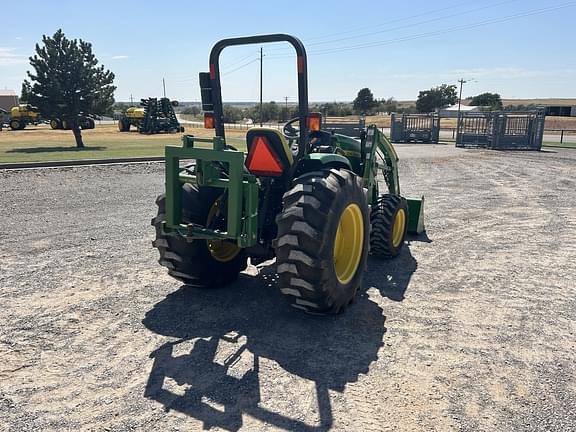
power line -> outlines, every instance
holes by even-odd
[[[452,10],[456,7],[461,7],[462,4],[455,5],[438,9],[393,20],[386,21],[383,23],[373,26],[365,26],[356,27],[356,30],[350,30],[319,37],[305,39],[307,46],[323,45],[351,39],[355,39],[375,34],[384,33],[412,27],[428,23],[468,14],[482,10],[497,7],[506,4],[519,1],[520,0],[506,0],[484,6],[479,8],[469,9],[462,12],[456,13],[449,15],[445,15],[427,20],[386,29],[382,30],[365,33],[359,35],[344,37],[318,42],[309,42],[318,39],[325,39],[329,36],[341,36],[345,34],[355,33],[360,30],[364,30],[376,28],[391,24],[397,22],[408,21],[423,16],[429,15],[447,10]],[[285,46],[274,48],[271,51],[286,50],[292,49],[291,47]]]
[[[406,21],[423,16],[429,15],[451,9],[461,7],[463,6],[462,2],[457,2],[445,7],[431,10],[417,14],[391,20],[387,20],[383,21],[378,24],[369,27],[365,25],[358,26],[352,27],[348,30],[313,37],[309,38],[305,38],[307,44],[311,41],[326,39],[335,36],[340,36],[346,34],[353,33],[360,30],[364,30],[368,28],[382,27],[383,26],[398,22]],[[290,47],[283,46],[274,48],[271,50],[281,50],[290,49]]]
[[[499,18],[495,18],[470,24],[455,26],[440,30],[411,35],[385,40],[369,42],[361,44],[353,45],[337,48],[330,48],[309,52],[310,55],[321,55],[345,51],[361,49],[370,47],[387,45],[395,43],[425,38],[481,27],[489,25],[502,23],[529,16],[537,15],[565,8],[575,6],[576,2],[569,2],[557,6],[530,10],[523,13],[514,14]],[[293,56],[287,55],[272,55],[273,58],[287,58]]]
[[[377,34],[386,33],[407,28],[409,28],[443,20],[460,16],[500,6],[502,5],[519,1],[520,0],[508,0],[502,2],[477,8],[471,9],[461,12],[442,16],[426,20],[387,29],[365,33],[358,35],[335,39],[328,41],[312,43],[307,45],[311,46],[334,43],[352,39],[356,39]]]
[[[258,58],[254,58],[248,62],[236,68],[221,74],[221,76],[225,76],[235,72],[255,62],[261,60]]]
[[[231,68],[231,67],[243,62],[244,61],[249,58],[253,56],[254,54],[255,53],[251,52],[250,53],[241,57],[239,57],[227,64],[222,65],[222,68],[225,69]]]

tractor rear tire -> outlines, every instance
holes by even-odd
[[[214,252],[214,243],[199,239],[189,242],[181,236],[175,233],[168,234],[164,229],[162,223],[165,219],[165,195],[163,194],[157,198],[158,214],[150,223],[156,228],[156,237],[152,244],[160,253],[159,263],[168,268],[168,274],[187,285],[202,288],[218,288],[236,280],[240,272],[247,267],[247,259],[242,249],[234,249],[232,243],[225,243],[222,250],[223,242],[218,244],[221,249],[219,253]],[[199,188],[186,183],[182,188],[182,215],[183,223],[194,223],[206,226],[217,200],[222,195],[222,189],[206,187]]]
[[[118,128],[119,132],[128,132],[130,127],[129,123],[122,119],[118,120]]]
[[[396,257],[400,252],[404,244],[408,223],[408,207],[406,199],[398,195],[386,194],[379,197],[376,204],[372,207],[370,219],[371,224],[370,245],[370,253],[375,256],[381,258],[388,259]]]
[[[21,122],[18,120],[11,120],[9,123],[10,128],[13,130],[18,130],[23,129],[21,126]]]
[[[283,209],[277,217],[278,235],[274,243],[277,259],[277,269],[281,291],[293,307],[315,314],[334,314],[342,312],[352,301],[361,283],[366,264],[369,247],[369,210],[361,179],[352,172],[340,168],[306,173],[295,180],[292,189],[283,195]]]

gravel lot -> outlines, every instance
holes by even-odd
[[[400,258],[387,262],[370,260],[363,291],[348,312],[338,317],[308,317],[288,307],[278,293],[273,267],[250,268],[233,287],[211,291],[187,289],[167,276],[151,246],[155,196],[163,189],[163,164],[88,167],[0,172],[0,221],[0,431],[59,430],[295,430],[420,430],[505,431],[576,430],[576,177],[576,151],[558,149],[537,153],[462,150],[447,146],[398,145],[404,194],[426,196],[427,237],[412,239]]]

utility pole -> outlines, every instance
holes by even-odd
[[[467,82],[462,77],[461,79],[457,81],[460,83],[460,89],[458,103],[458,119],[460,118],[461,104],[462,92],[463,84]]]
[[[133,105],[133,96],[131,93],[130,98],[130,103],[132,107]]]
[[[263,123],[263,49],[261,46],[260,53],[260,127],[262,127]]]
[[[164,98],[166,98],[166,91],[165,80],[163,77],[163,90]]]
[[[286,96],[284,97],[285,101],[285,113],[286,117],[285,121],[287,121],[289,120],[288,105],[288,100],[289,96]]]

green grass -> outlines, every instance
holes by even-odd
[[[0,163],[30,162],[51,161],[86,159],[107,159],[129,157],[140,157],[163,156],[165,144],[178,145],[178,139],[170,140],[159,140],[151,142],[140,142],[136,140],[119,143],[114,143],[104,140],[90,140],[84,149],[55,145],[39,146],[38,143],[25,141],[19,142],[17,146],[6,149],[0,144]]]
[[[546,147],[552,147],[571,148],[576,148],[576,142],[566,142],[562,143],[558,142],[551,142],[547,141],[549,142],[543,142],[543,146]]]
[[[163,135],[141,135],[136,133],[122,134],[112,131],[88,134],[84,138],[85,149],[76,148],[72,134],[65,134],[47,130],[28,133],[16,132],[0,133],[0,164],[24,162],[37,162],[94,159],[107,159],[137,157],[148,157],[163,156],[165,145],[181,145],[181,134]],[[226,140],[231,144],[241,149],[245,148],[244,139],[232,137]],[[203,144],[199,147],[206,147],[210,144]]]

